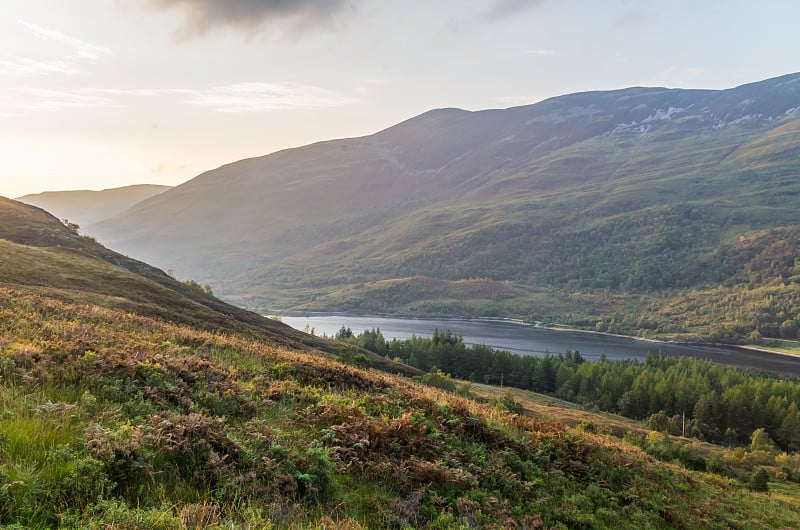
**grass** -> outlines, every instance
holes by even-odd
[[[614,414],[586,410],[579,405],[555,398],[524,390],[508,387],[503,388],[495,386],[476,383],[471,383],[471,386],[477,395],[488,400],[498,400],[508,393],[530,413],[543,418],[554,418],[572,427],[576,427],[582,423],[590,422],[618,438],[629,432],[645,435],[651,431],[641,422],[633,420]]]
[[[800,527],[800,515],[790,484],[771,471],[779,495],[752,494],[737,482],[653,459],[633,441],[571,428],[562,422],[602,422],[584,411],[530,394],[514,392],[510,400],[496,399],[505,390],[482,386],[473,400],[374,369],[362,369],[341,363],[332,353],[339,344],[283,331],[283,327],[224,306],[185,296],[182,289],[109,268],[104,260],[54,249],[8,244],[0,288],[0,526],[99,528],[363,528],[390,527],[471,528],[548,527],[641,528],[646,527],[727,528],[747,521],[752,528]],[[623,420],[609,416],[602,420],[622,431]],[[18,261],[33,256],[40,261],[27,270]],[[57,272],[54,287],[46,285],[44,271]],[[169,300],[178,306],[160,309],[158,300]],[[74,276],[79,283],[59,284],[61,278]]]
[[[691,480],[646,458],[622,442],[569,431],[551,418],[578,424],[600,417],[540,396],[513,392],[529,413],[551,419],[529,420],[393,376],[350,368],[313,353],[295,352],[236,335],[222,335],[141,317],[126,318],[122,314],[85,305],[71,305],[16,290],[3,292],[6,311],[12,299],[28,320],[38,312],[59,315],[54,336],[39,336],[32,325],[5,326],[3,358],[19,364],[3,378],[4,437],[2,468],[7,485],[22,480],[26,489],[11,489],[14,510],[5,519],[35,526],[48,526],[50,521],[81,521],[81,525],[136,524],[186,527],[193,506],[213,506],[215,520],[228,524],[257,521],[262,527],[321,527],[333,521],[353,527],[387,526],[399,511],[412,521],[457,525],[477,515],[485,523],[525,517],[521,510],[535,509],[546,521],[607,526],[620,517],[617,486],[588,495],[575,488],[586,481],[585,471],[570,470],[575,458],[612,483],[631,466],[654,480],[678,481],[670,500],[691,493],[706,503],[708,480],[699,475]],[[77,471],[94,473],[97,486],[112,501],[100,501],[95,490],[66,495],[65,488]],[[9,378],[23,378],[30,373],[49,374],[53,382],[37,389],[9,384]],[[652,524],[661,517],[639,503],[625,520],[632,525]],[[507,465],[538,485],[536,497],[527,497],[523,484],[500,471]],[[651,482],[635,485],[636,494],[661,504]],[[731,518],[701,505],[697,512],[720,522],[698,527],[716,527]],[[272,472],[253,483],[247,478],[266,457]],[[20,440],[33,435],[40,439],[21,461]],[[318,497],[310,503],[297,496],[311,479]],[[490,399],[505,390],[475,384],[479,397]],[[173,444],[183,439],[197,456],[186,460]],[[31,511],[46,498],[58,500],[47,514]],[[626,429],[623,419],[604,416],[613,431]],[[492,504],[491,496],[521,505],[504,515],[510,506]],[[738,491],[734,483],[714,491],[724,498]],[[273,499],[254,512],[262,488]],[[80,395],[68,408],[51,399]],[[551,455],[542,462],[526,447],[539,448]],[[67,355],[57,365],[46,362],[60,351]],[[231,480],[247,482],[231,491],[224,484]],[[69,322],[86,322],[87,329],[73,329]],[[89,449],[90,461],[81,461],[82,447]],[[215,389],[209,394],[206,381],[212,381]],[[330,519],[322,515],[336,506]],[[144,391],[144,402],[134,397]],[[572,508],[559,511],[566,501]]]
[[[800,342],[792,340],[766,339],[761,343],[748,345],[749,347],[757,349],[763,349],[767,351],[774,351],[794,355],[800,355]]]

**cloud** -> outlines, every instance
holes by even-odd
[[[154,175],[171,172],[175,172],[190,167],[186,164],[182,164],[176,165],[169,163],[166,161],[162,161],[150,169],[150,173]]]
[[[107,48],[91,44],[82,40],[49,28],[44,27],[24,21],[18,20],[19,23],[35,33],[38,36],[64,45],[73,50],[75,56],[84,59],[95,60],[111,54],[111,50]]]
[[[309,30],[329,25],[335,18],[352,5],[353,0],[144,0],[147,4],[160,9],[180,9],[184,15],[184,23],[177,33],[178,40],[186,40],[204,35],[214,30],[225,29],[239,31],[249,35],[259,32],[265,25],[276,22],[281,23],[289,36],[297,36]]]
[[[257,82],[259,83],[243,83],[217,87],[201,90],[189,90],[181,91],[188,96],[185,100],[186,103],[208,107],[218,112],[237,113],[248,113],[292,109],[303,109],[338,106],[354,103],[354,99],[339,96],[330,91],[319,87],[295,83]]]
[[[57,90],[37,88],[16,88],[10,90],[21,96],[21,101],[14,106],[19,109],[38,111],[46,111],[80,109],[95,107],[109,107],[114,105],[113,101],[98,91],[91,89],[63,90]]]
[[[4,59],[0,59],[0,74],[9,75],[50,74],[61,74],[72,75],[80,72],[70,61],[60,60],[42,61],[25,57],[16,57],[18,58]]]
[[[355,99],[339,95],[322,87],[289,82],[252,82],[198,89],[190,88],[119,89],[111,88],[82,88],[70,90],[56,90],[36,88],[16,88],[10,90],[19,96],[14,108],[22,110],[43,111],[65,110],[95,107],[123,107],[127,105],[125,100],[131,98],[162,98],[172,103],[204,107],[216,112],[240,114],[297,109],[308,109],[341,106],[354,103]]]
[[[536,6],[544,2],[544,0],[494,0],[488,9],[482,14],[485,19],[493,21],[503,19],[509,17]]]
[[[6,56],[0,60],[0,75],[45,75],[49,74],[72,75],[80,73],[79,63],[83,61],[93,61],[109,55],[113,53],[108,48],[97,46],[55,30],[24,21],[18,20],[17,22],[32,32],[38,37],[58,45],[62,48],[56,58],[35,58],[23,56],[12,57]]]
[[[554,50],[546,49],[531,49],[524,52],[525,55],[544,56],[549,56],[556,55],[556,52]]]

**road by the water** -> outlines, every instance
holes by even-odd
[[[413,336],[431,337],[436,329],[441,331],[450,330],[457,335],[461,335],[466,344],[484,344],[494,348],[527,355],[562,354],[568,350],[577,351],[588,361],[598,360],[603,353],[609,360],[636,359],[643,361],[648,351],[659,351],[668,355],[684,355],[734,366],[763,369],[800,377],[800,357],[749,351],[732,347],[642,341],[630,338],[583,332],[555,330],[503,321],[468,320],[407,319],[338,315],[311,315],[307,317],[282,316],[281,321],[299,330],[314,328],[315,335],[333,337],[342,326],[349,327],[356,335],[368,329],[379,328],[387,341],[393,339],[407,339]]]

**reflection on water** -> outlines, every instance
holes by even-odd
[[[432,336],[435,330],[451,330],[454,334],[462,336],[466,344],[483,344],[516,353],[530,355],[558,354],[568,350],[577,351],[588,360],[598,360],[603,353],[609,360],[634,359],[644,360],[648,351],[658,351],[670,355],[685,355],[731,365],[763,369],[800,376],[800,358],[742,350],[730,347],[653,342],[584,332],[560,331],[505,321],[408,319],[337,315],[311,315],[307,317],[280,317],[284,323],[301,330],[314,328],[315,335],[334,336],[342,326],[350,327],[356,335],[367,329],[379,328],[387,340],[409,338],[413,335],[427,337]]]

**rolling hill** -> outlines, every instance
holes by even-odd
[[[315,349],[335,354],[337,347],[333,344],[297,331],[279,322],[225,303],[210,294],[195,282],[180,282],[159,269],[109,250],[89,237],[79,235],[73,227],[67,226],[45,211],[19,202],[0,197],[0,284],[43,293],[64,303],[90,302],[122,312],[128,312],[152,318],[178,322],[211,332],[221,329],[235,331],[243,335],[297,350]],[[403,367],[376,357],[374,362],[391,370],[405,371]]]
[[[367,137],[324,142],[229,164],[140,203],[123,214],[87,228],[109,246],[212,285],[223,296],[247,307],[325,309],[372,312],[521,316],[591,325],[616,312],[637,311],[679,291],[714,288],[740,276],[746,262],[727,260],[740,237],[746,240],[763,230],[800,225],[800,73],[724,90],[641,88],[564,95],[529,106],[472,112],[455,109],[436,109]],[[419,288],[420,282],[439,285],[435,295]],[[674,321],[660,327],[681,328]]]
[[[638,424],[560,409],[530,393],[497,396],[499,389],[477,388],[477,398],[464,397],[378,370],[352,367],[335,359],[341,344],[303,334],[276,322],[220,302],[195,285],[181,283],[149,265],[111,252],[35,207],[0,198],[0,484],[0,526],[50,528],[550,528],[747,528],[798,527],[797,486],[770,471],[771,494],[749,490],[736,479],[657,460],[632,443],[693,455],[722,449],[683,449],[662,435],[619,439],[593,430],[642,430]],[[551,419],[561,414],[571,422],[582,422],[577,431]],[[384,369],[394,372],[404,367],[385,359]]]
[[[93,224],[118,215],[137,203],[170,189],[170,186],[143,184],[95,191],[86,190],[72,191],[51,191],[23,196],[15,199],[21,202],[41,207],[61,219],[65,219],[82,226]]]

